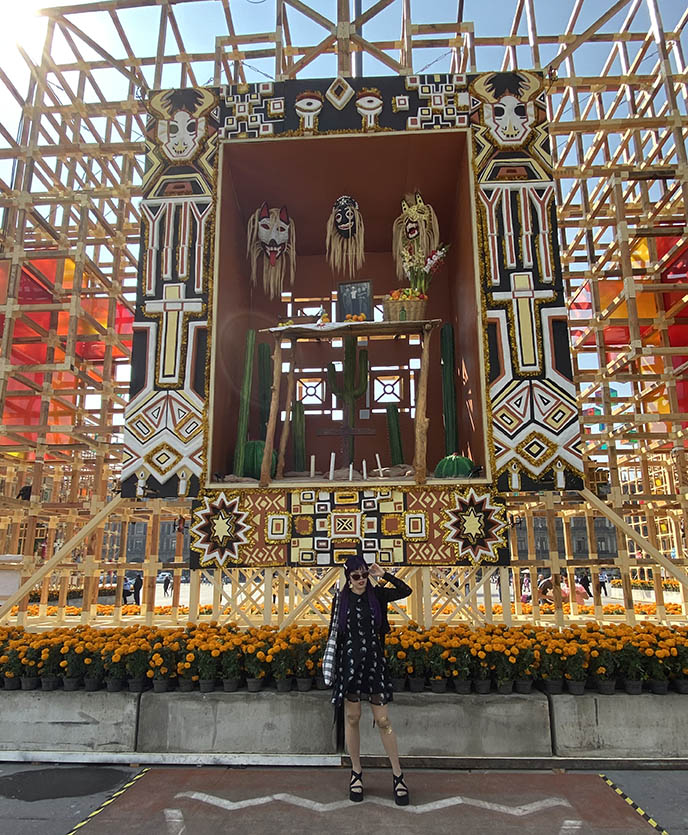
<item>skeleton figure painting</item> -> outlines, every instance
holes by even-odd
[[[207,121],[205,117],[214,104],[214,95],[207,89],[179,89],[156,94],[151,99],[150,110],[158,116],[157,137],[165,156],[173,162],[192,160],[201,146],[207,132]]]
[[[357,202],[352,196],[342,195],[335,201],[327,223],[326,248],[328,262],[333,272],[339,272],[353,278],[363,265],[364,261],[364,222]]]
[[[284,278],[287,273],[292,287],[294,282],[296,259],[294,220],[290,219],[286,205],[279,208],[269,208],[266,201],[250,217],[247,229],[247,255],[251,269],[251,283],[256,284],[261,267],[258,260],[262,260],[262,281],[264,293],[273,299],[281,295]]]
[[[420,193],[416,190],[415,195],[407,195],[401,200],[402,213],[395,219],[393,227],[393,254],[396,266],[397,277],[401,282],[404,277],[404,271],[402,257],[402,251],[421,251],[425,259],[439,246],[439,227],[437,218],[432,206],[424,202]]]
[[[534,99],[541,86],[537,77],[530,73],[522,71],[517,73],[497,73],[487,76],[480,76],[474,85],[474,91],[484,101],[483,110],[484,121],[494,139],[501,146],[511,147],[523,144],[536,121]]]

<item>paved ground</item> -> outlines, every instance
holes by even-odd
[[[393,806],[390,772],[371,768],[364,773],[366,801],[358,805],[347,801],[348,772],[341,768],[295,768],[157,767],[144,771],[135,768],[0,765],[0,831],[5,835],[66,835],[89,816],[95,813],[78,832],[87,835],[112,835],[113,831],[135,835],[215,835],[219,832],[273,833],[277,830],[323,834],[376,832],[401,834],[467,831],[474,835],[508,835],[526,830],[534,835],[631,835],[653,831],[647,822],[596,774],[573,772],[472,772],[420,770],[407,774],[413,804],[404,809]],[[687,772],[611,772],[606,775],[672,835],[688,835]],[[110,804],[103,805],[114,793],[119,793]]]

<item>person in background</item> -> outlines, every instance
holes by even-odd
[[[131,584],[129,578],[125,576],[123,581],[122,596],[123,605],[127,605],[129,601],[129,598],[132,593]]]
[[[608,576],[605,570],[602,570],[599,575],[599,583],[601,592],[603,592],[605,596],[608,596],[607,584],[608,580]]]
[[[143,583],[141,574],[137,572],[133,585],[133,591],[134,601],[135,605],[140,605],[140,594]]]
[[[578,579],[578,583],[582,586],[586,593],[587,597],[592,597],[592,593],[590,585],[590,579],[588,574],[584,569],[580,575]]]
[[[170,587],[171,583],[171,579],[169,575],[164,576],[163,584],[163,588],[164,596],[169,596]]]

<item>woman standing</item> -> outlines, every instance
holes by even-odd
[[[409,795],[400,766],[396,738],[388,716],[387,704],[392,698],[392,687],[387,672],[384,654],[384,636],[390,629],[387,614],[387,603],[409,596],[411,589],[406,583],[386,572],[375,563],[369,566],[361,556],[348,559],[345,566],[346,585],[339,595],[337,626],[337,648],[332,702],[339,708],[343,701],[345,718],[345,744],[351,760],[350,800],[358,802],[363,800],[363,787],[360,760],[360,734],[361,700],[369,702],[393,771],[393,794],[397,805],[409,805]],[[370,584],[369,577],[392,583],[392,588]]]

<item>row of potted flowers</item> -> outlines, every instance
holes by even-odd
[[[81,606],[67,606],[61,611],[58,606],[46,606],[46,617],[56,617],[61,614],[65,616],[79,616],[83,613]],[[634,603],[634,613],[639,616],[648,617],[655,617],[657,613],[656,603]],[[622,603],[609,603],[603,605],[601,613],[605,616],[626,615],[626,609]],[[111,604],[97,604],[95,608],[96,617],[112,617],[116,608]],[[125,617],[141,615],[142,608],[135,604],[121,605],[120,615]],[[683,612],[681,604],[675,603],[666,603],[664,608],[668,616],[681,616]],[[577,615],[595,615],[594,605],[577,605]],[[539,609],[540,615],[553,615],[556,607],[551,603],[541,603]],[[173,613],[173,606],[154,606],[154,614],[159,615],[169,615]],[[437,611],[442,610],[444,615],[451,615],[454,611],[450,605],[438,604],[432,610]],[[212,615],[214,608],[210,605],[201,605],[198,613],[203,616]],[[533,611],[532,603],[522,603],[520,607],[522,615],[531,615]],[[39,615],[39,605],[32,604],[27,607],[28,617],[35,617]],[[492,615],[501,615],[503,611],[502,603],[492,605]],[[244,609],[252,614],[261,614],[259,608],[253,603]],[[180,605],[177,609],[178,614],[189,614],[188,606]],[[565,615],[571,614],[570,603],[563,603],[562,610]],[[516,615],[516,606],[512,602],[511,607],[512,614]],[[484,613],[486,608],[481,604],[476,608]],[[17,614],[19,608],[14,606],[10,614]],[[314,605],[324,612],[326,608],[319,604]],[[273,614],[277,614],[277,606],[272,606]],[[288,606],[283,606],[283,612],[288,613]],[[402,603],[397,606],[403,611],[405,607]],[[228,610],[222,614],[232,614]]]
[[[244,679],[254,691],[271,679],[279,690],[290,690],[293,677],[301,681],[300,689],[306,689],[320,671],[328,631],[324,627],[302,626],[280,630],[271,626],[241,629],[234,623],[221,626],[211,623],[168,629],[145,626],[103,629],[84,626],[32,633],[17,627],[0,627],[0,679],[5,689],[55,689],[61,681],[66,689],[108,687],[141,690],[149,683],[156,690],[166,690],[172,682],[180,689],[213,689],[220,680],[226,690],[236,689]],[[487,625],[480,628],[436,626],[426,631],[414,623],[392,630],[386,641],[387,664],[396,689],[403,689],[408,678],[410,688],[444,689],[450,681],[459,692],[488,691],[493,684],[502,692],[526,692],[536,680],[549,692],[559,692],[565,682],[570,692],[580,692],[592,683],[602,692],[612,692],[621,679],[629,692],[639,692],[646,680],[655,692],[666,692],[671,681],[679,692],[688,692],[688,627],[669,627],[645,622],[632,628],[626,624],[602,625],[593,622],[560,630],[552,627]]]

